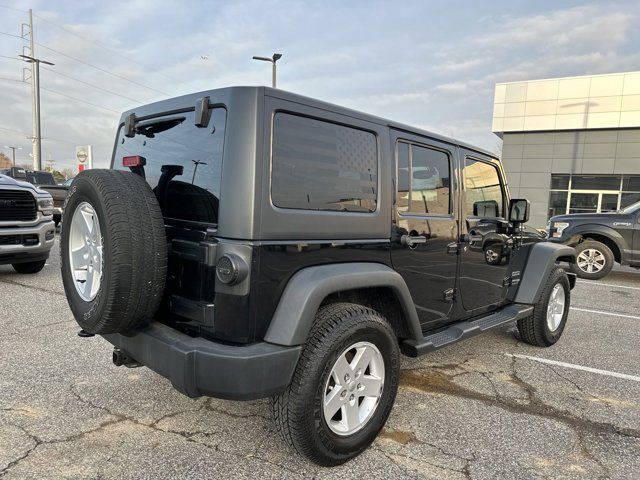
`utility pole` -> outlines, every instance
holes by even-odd
[[[33,65],[30,70],[32,106],[32,152],[33,166],[34,170],[39,170],[39,166],[41,162],[41,139],[38,130],[37,109],[36,105],[37,101],[37,96],[36,92],[37,88]],[[28,36],[29,40],[29,56],[35,57],[34,42],[32,9],[29,9],[28,13],[29,17],[28,24],[22,23],[22,38]],[[23,55],[26,54],[23,46]],[[25,28],[29,30],[25,32]]]
[[[32,64],[32,77],[34,85],[35,95],[35,101],[33,105],[33,112],[35,128],[34,135],[33,164],[35,170],[42,170],[41,128],[40,101],[40,84],[39,80],[40,64],[41,63],[48,65],[54,65],[53,63],[33,57],[29,55],[18,55],[26,61]]]
[[[274,53],[272,57],[253,56],[252,58],[255,60],[266,61],[272,63],[272,87],[276,89],[276,63],[283,55],[279,53]]]
[[[16,150],[20,150],[23,148],[21,147],[13,146],[9,146],[5,145],[4,148],[11,149],[12,151],[12,162],[14,167],[15,165],[15,159],[16,161],[15,154]]]

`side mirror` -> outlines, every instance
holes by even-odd
[[[530,202],[525,199],[511,199],[509,205],[509,213],[508,220],[515,225],[525,223],[529,220],[530,208]]]

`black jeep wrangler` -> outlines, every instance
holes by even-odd
[[[491,153],[428,132],[268,87],[233,87],[184,96],[137,108],[122,115],[110,169],[82,171],[73,182],[66,202],[61,241],[62,274],[69,305],[85,335],[99,334],[114,345],[115,365],[146,366],[172,381],[173,386],[192,398],[203,395],[240,400],[270,397],[276,428],[294,449],[320,465],[337,465],[359,454],[374,440],[390,413],[398,387],[401,353],[414,357],[511,321],[517,321],[522,340],[541,347],[556,343],[565,327],[575,275],[566,273],[557,262],[574,262],[575,249],[526,235],[521,227],[528,217],[528,201],[510,200],[501,165]]]
[[[600,279],[609,274],[613,267],[615,262],[640,269],[640,201],[616,212],[571,214],[554,216],[550,220],[547,226],[547,233],[550,241],[561,243],[575,247],[577,256],[576,261],[571,268],[579,277],[589,279]]]

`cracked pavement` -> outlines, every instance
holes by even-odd
[[[630,318],[572,310],[562,340],[550,349],[536,349],[517,340],[511,325],[417,359],[404,359],[400,390],[388,423],[372,447],[354,461],[331,470],[312,465],[288,450],[276,435],[270,419],[267,401],[233,402],[207,398],[192,400],[175,391],[167,381],[145,368],[116,368],[111,362],[111,346],[100,338],[82,339],[66,303],[59,274],[57,245],[44,271],[37,275],[18,275],[8,266],[0,266],[0,364],[0,477],[4,479],[115,478],[406,478],[451,479],[524,478],[637,478],[640,467],[640,382],[542,363],[510,354],[543,358],[636,376],[640,376],[640,326],[640,279],[640,272],[621,268],[599,283],[579,281],[572,298],[573,307],[626,315]]]

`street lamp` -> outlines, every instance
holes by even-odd
[[[4,148],[13,150],[12,151],[12,156],[13,166],[15,166],[15,151],[17,150],[21,150],[22,148],[23,147],[9,146],[5,145]]]
[[[53,63],[26,55],[18,55],[26,61],[35,65],[32,72],[34,80],[35,99],[34,114],[36,120],[35,125],[35,139],[36,147],[35,151],[36,157],[34,160],[36,170],[41,170],[41,130],[40,107],[40,93],[39,70],[40,63],[48,65],[54,65]]]
[[[276,63],[282,56],[282,54],[278,53],[274,53],[272,57],[253,56],[252,58],[255,60],[266,61],[272,63],[272,87],[276,89]]]

